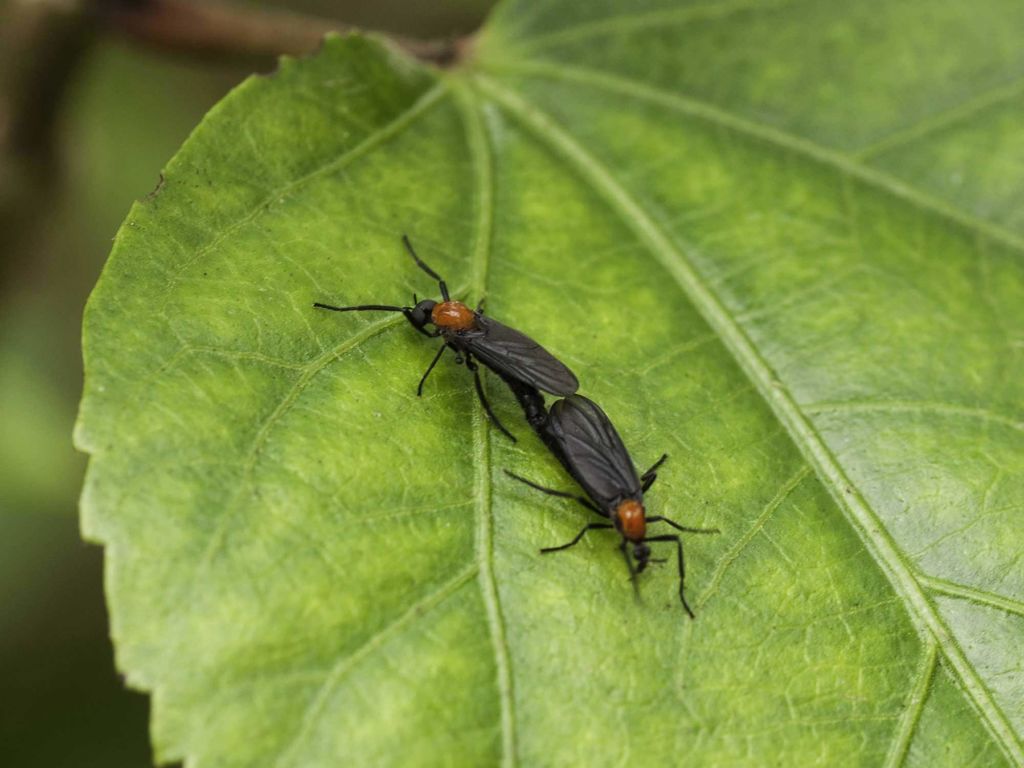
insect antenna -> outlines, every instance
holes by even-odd
[[[362,305],[341,307],[315,302],[314,307],[328,310],[341,312],[354,311],[388,311],[407,312],[408,308],[388,305]]]
[[[405,246],[417,265],[425,272],[434,279],[438,281],[440,291],[444,301],[449,301],[450,297],[447,286],[445,281],[416,254],[407,235],[403,234],[402,238]]]

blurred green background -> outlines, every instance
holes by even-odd
[[[22,200],[0,197],[0,220],[7,229],[0,237],[0,762],[5,766],[141,766],[151,764],[147,725],[149,697],[126,690],[114,667],[102,590],[102,551],[78,538],[77,502],[86,460],[72,448],[71,435],[81,388],[80,322],[85,301],[102,268],[115,233],[133,201],[148,194],[158,183],[160,171],[207,110],[255,67],[253,62],[208,60],[150,50],[100,28],[75,66],[56,115],[56,163],[48,169],[42,194],[33,195],[26,184]],[[478,26],[492,0],[308,2],[252,4],[310,13],[370,28],[429,38],[464,34]],[[0,24],[10,24],[18,2],[0,2]],[[20,205],[30,205],[37,215],[11,214]],[[271,62],[254,68],[267,72]]]

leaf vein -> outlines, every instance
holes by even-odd
[[[707,587],[695,602],[696,607],[702,607],[717,590],[725,573],[736,561],[756,536],[764,527],[773,514],[811,472],[811,467],[804,463],[797,472],[788,480],[784,483],[775,495],[765,506],[748,530],[737,540],[729,551],[723,556],[711,578]]]
[[[229,523],[239,507],[238,501],[247,487],[260,452],[271,431],[295,403],[309,384],[328,364],[341,357],[367,340],[395,326],[403,319],[399,314],[369,325],[362,331],[351,336],[343,342],[328,350],[308,363],[291,388],[261,425],[254,436],[244,461],[240,478],[233,495],[222,514],[196,567],[194,582],[198,582],[199,578],[209,565],[226,537]],[[201,589],[200,585],[192,589]]]
[[[295,735],[276,760],[275,765],[281,767],[288,765],[296,749],[305,740],[338,683],[348,671],[399,632],[429,611],[435,609],[455,593],[477,573],[477,564],[472,564],[437,589],[415,602],[400,616],[370,637],[351,653],[340,658],[328,672],[318,692],[312,697]]]
[[[902,200],[919,211],[940,216],[972,232],[980,233],[1020,253],[1024,253],[1024,238],[994,223],[953,207],[914,188],[895,177],[860,163],[846,155],[769,125],[758,123],[705,102],[648,85],[643,82],[586,68],[535,62],[526,64],[499,61],[486,63],[490,70],[578,83],[597,89],[659,105],[743,136],[750,137],[831,168],[841,175],[847,175],[870,187]]]
[[[551,33],[534,36],[517,48],[517,53],[532,53],[568,42],[577,42],[605,34],[632,32],[685,24],[692,21],[722,19],[744,11],[765,11],[782,9],[797,4],[792,2],[765,2],[761,0],[725,0],[719,2],[683,7],[676,7],[629,14],[608,16]]]
[[[964,121],[991,107],[1017,99],[1024,91],[1024,77],[1018,77],[937,114],[931,115],[920,121],[879,139],[872,143],[852,152],[850,156],[863,163],[873,156],[888,152],[895,148],[907,145],[927,135]]]
[[[827,401],[805,404],[801,406],[804,411],[811,414],[842,412],[847,413],[901,413],[952,416],[977,419],[1024,432],[1024,420],[1018,419],[994,412],[988,409],[942,402],[893,400],[883,401],[851,400],[849,401]]]
[[[920,574],[917,578],[925,588],[935,593],[963,599],[1024,617],[1024,602],[988,591],[924,574]]]
[[[884,768],[898,768],[904,764],[915,732],[925,706],[932,684],[938,664],[938,647],[934,642],[929,644],[918,670],[915,683],[911,691],[909,700],[899,721],[894,738],[884,764]]]
[[[439,82],[393,120],[369,135],[354,147],[320,166],[270,192],[247,212],[231,224],[225,227],[212,239],[174,269],[168,281],[173,285],[176,279],[231,235],[263,214],[272,202],[303,186],[318,177],[343,167],[399,133],[441,99],[447,89]]]
[[[502,745],[502,764],[509,767],[516,764],[516,729],[513,688],[508,641],[494,570],[493,511],[493,488],[490,443],[488,438],[489,424],[478,402],[474,410],[474,454],[476,458],[476,553],[479,569],[479,581],[494,653],[500,709]],[[455,100],[463,122],[471,161],[475,174],[478,209],[477,227],[473,255],[473,282],[476,295],[482,299],[485,295],[493,229],[494,185],[491,151],[483,117],[467,87],[458,86]]]

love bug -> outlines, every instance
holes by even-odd
[[[667,458],[665,453],[642,475],[638,475],[632,460],[618,433],[604,411],[590,399],[576,393],[555,402],[544,416],[544,397],[535,389],[516,384],[512,388],[531,425],[548,447],[585,492],[584,496],[544,487],[506,470],[511,477],[548,495],[573,499],[609,522],[590,522],[567,544],[541,549],[544,554],[565,550],[575,545],[591,530],[614,529],[621,538],[620,549],[627,565],[634,590],[639,597],[637,577],[652,561],[650,543],[671,542],[676,543],[679,578],[679,597],[686,612],[692,619],[694,615],[685,597],[685,562],[682,541],[678,533],[649,535],[648,524],[662,522],[683,533],[719,533],[717,529],[696,528],[684,526],[664,516],[647,516],[642,498],[657,479],[657,471]]]
[[[521,382],[529,387],[560,396],[572,394],[579,388],[578,380],[571,370],[536,342],[524,334],[485,315],[481,306],[471,310],[464,302],[451,299],[446,282],[417,255],[407,236],[403,235],[403,243],[418,267],[438,282],[442,301],[413,297],[414,306],[371,305],[337,306],[316,302],[313,307],[339,312],[360,311],[401,312],[416,330],[431,338],[441,337],[443,343],[421,378],[416,392],[421,396],[425,382],[447,348],[454,352],[456,363],[463,364],[473,372],[476,392],[489,418],[496,427],[515,442],[515,437],[505,428],[494,414],[484,393],[476,360],[482,363],[506,381]],[[427,330],[427,325],[432,325],[434,330]]]

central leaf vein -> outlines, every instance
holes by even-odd
[[[476,459],[476,554],[479,566],[479,580],[494,652],[500,708],[503,765],[510,766],[516,763],[515,723],[510,658],[504,618],[501,608],[494,568],[493,518],[491,453],[486,416],[478,403],[475,410],[474,437],[474,455]],[[478,298],[485,296],[493,225],[494,185],[490,145],[482,116],[466,86],[454,86],[455,100],[463,120],[476,180],[478,216],[473,256],[473,285]]]

